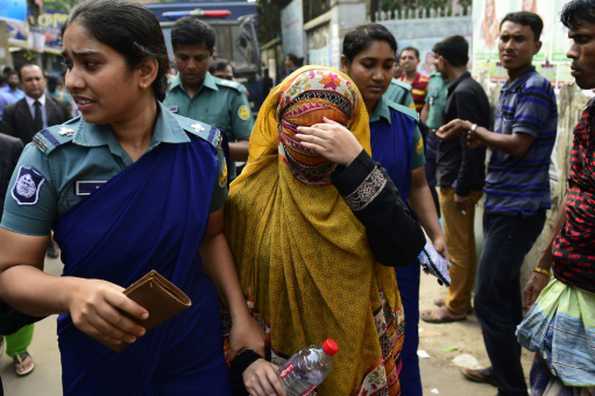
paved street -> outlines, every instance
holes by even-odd
[[[424,395],[463,396],[492,396],[496,394],[496,389],[486,385],[470,383],[462,378],[452,360],[458,356],[468,354],[477,358],[481,364],[487,364],[479,326],[474,316],[464,322],[442,325],[421,324],[421,337],[420,354],[426,352],[430,357],[421,359],[422,375],[424,383]],[[5,355],[0,361],[0,372],[4,383],[6,396],[61,396],[60,367],[55,331],[55,316],[44,320],[36,326],[34,340],[30,351],[36,362],[36,369],[31,375],[18,379],[14,374],[10,360]],[[422,274],[422,288],[421,309],[429,308],[435,298],[441,295],[444,291],[431,277]],[[46,270],[56,273],[60,273],[60,263],[56,260],[46,260]],[[529,367],[529,354],[527,352],[524,358],[525,368]]]

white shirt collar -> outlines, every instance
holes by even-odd
[[[32,98],[27,95],[25,95],[25,98],[29,107],[33,109],[34,103],[36,99]],[[44,92],[41,97],[37,99],[41,104],[43,108],[44,106],[45,108],[46,97]]]

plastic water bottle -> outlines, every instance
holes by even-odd
[[[311,394],[317,386],[322,383],[329,373],[332,367],[332,363],[331,359],[339,350],[338,344],[334,340],[329,338],[323,342],[322,347],[316,346],[310,346],[299,351],[289,358],[287,362],[279,368],[279,374],[281,378],[288,396],[306,396]]]

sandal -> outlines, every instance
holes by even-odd
[[[437,307],[441,308],[445,306],[445,298],[438,298],[433,301],[433,304]],[[472,314],[473,312],[473,307],[470,307],[467,313],[468,314]]]
[[[422,312],[421,319],[428,323],[447,323],[466,320],[466,315],[464,314],[460,315],[451,313],[449,310],[444,307],[439,308]]]
[[[32,358],[29,353],[27,351],[16,354],[13,359],[14,367],[17,376],[24,376],[30,374],[34,370],[35,366]]]

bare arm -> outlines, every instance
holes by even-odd
[[[425,124],[427,121],[429,110],[429,104],[427,103],[425,103],[420,114],[420,121]]]
[[[523,157],[527,152],[535,139],[533,136],[523,133],[503,134],[492,132],[483,127],[478,126],[475,132],[470,134],[468,138],[469,143],[472,145],[475,138],[492,149],[499,150],[518,158]]]
[[[567,196],[560,207],[558,217],[553,229],[552,236],[540,259],[531,274],[523,292],[523,306],[525,310],[529,309],[534,303],[540,293],[550,280],[549,274],[553,263],[553,245],[554,241],[560,232],[566,221],[566,210]]]
[[[68,286],[66,279],[48,275],[43,272],[43,262],[49,237],[21,235],[4,229],[0,229],[0,277],[0,297],[24,313],[35,316],[43,316],[61,312],[66,310],[66,298]],[[19,287],[24,283],[28,287]]]
[[[550,270],[552,266],[553,262],[553,254],[552,250],[554,241],[562,229],[566,221],[566,213],[567,197],[565,197],[559,209],[558,217],[554,227],[551,239],[549,243],[543,253],[538,263],[538,267],[545,270]]]
[[[232,321],[232,332],[231,336],[232,354],[234,354],[242,348],[247,347],[264,356],[264,336],[262,331],[249,313],[239,282],[230,250],[224,234],[224,214],[222,208],[210,215],[206,233],[200,251],[205,271],[213,281],[225,299],[229,309]]]
[[[437,251],[443,254],[447,252],[442,231],[439,224],[432,196],[428,186],[425,174],[425,168],[422,166],[412,170],[411,177],[411,190],[409,200],[409,204],[418,217],[422,226],[432,241]]]
[[[471,147],[476,147],[480,144],[484,144],[492,149],[499,150],[516,157],[523,157],[527,152],[535,138],[530,135],[522,133],[503,134],[490,131],[483,127],[478,126],[474,132],[471,130],[474,124],[467,120],[455,119],[438,129],[436,134],[439,138],[448,139],[465,134],[467,135],[467,144]]]
[[[43,260],[48,241],[48,236],[26,236],[0,228],[0,298],[24,313],[34,316],[43,316],[56,313],[69,312],[75,326],[85,333],[105,343],[112,344],[131,343],[144,334],[145,330],[128,317],[130,316],[139,320],[148,317],[147,311],[122,293],[123,288],[112,283],[100,280],[71,277],[57,277],[43,272]]]

